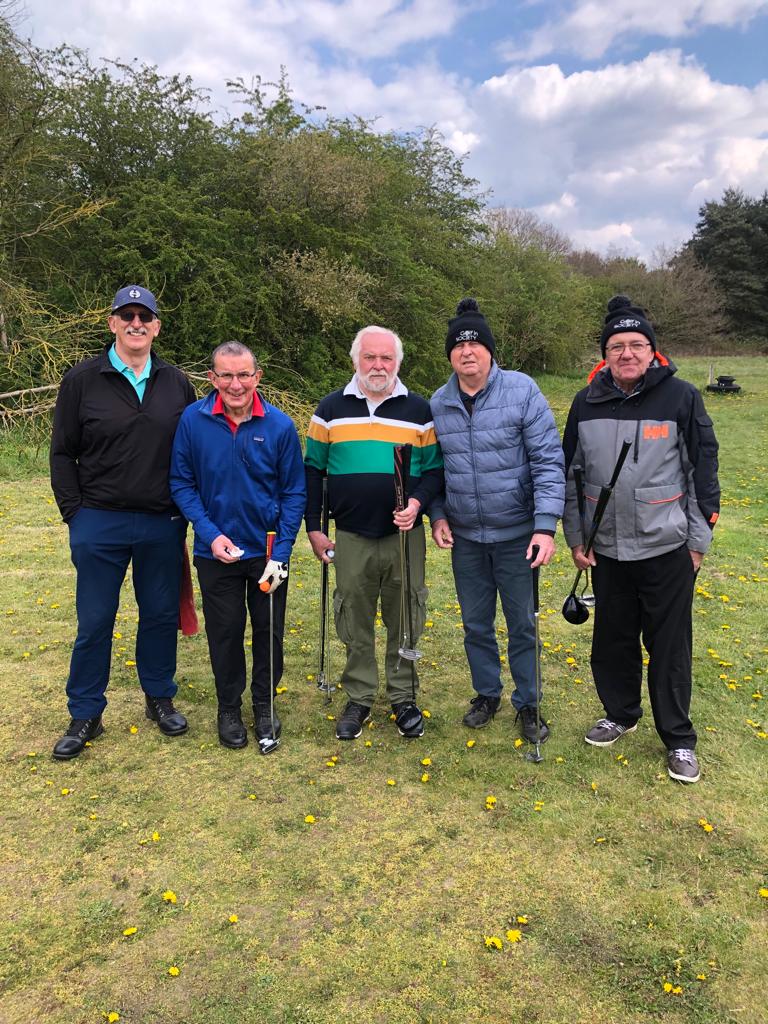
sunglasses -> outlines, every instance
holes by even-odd
[[[142,324],[146,324],[152,322],[155,318],[155,314],[149,311],[133,312],[124,310],[120,310],[115,314],[125,323],[132,323],[135,317],[138,316]]]

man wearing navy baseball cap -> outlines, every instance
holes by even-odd
[[[87,742],[100,735],[111,661],[113,632],[121,587],[130,561],[139,616],[135,660],[146,703],[146,715],[167,736],[187,732],[187,720],[173,706],[179,603],[186,523],[171,499],[168,480],[172,442],[181,413],[197,397],[186,375],[151,352],[161,325],[155,295],[139,285],[127,285],[116,292],[107,323],[114,338],[99,355],[76,364],[63,378],[56,405],[51,446],[51,485],[63,519],[69,528],[70,553],[77,572],[76,603],[78,626],[66,689],[71,723],[52,751],[55,759],[68,760],[78,756]]]

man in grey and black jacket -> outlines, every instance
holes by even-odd
[[[649,653],[648,684],[656,729],[667,749],[668,773],[675,780],[692,783],[701,777],[695,753],[696,734],[690,719],[692,659],[692,602],[694,579],[712,539],[712,530],[719,514],[718,445],[700,395],[693,385],[674,376],[677,368],[656,349],[656,334],[644,311],[622,295],[610,300],[601,339],[603,360],[589,377],[589,385],[575,396],[568,417],[563,442],[568,478],[564,533],[578,569],[591,568],[596,601],[591,664],[597,691],[606,713],[586,734],[588,744],[607,747],[632,730],[641,716],[642,659],[640,637]],[[588,528],[601,486],[609,479],[624,440],[632,444],[588,557],[584,556],[582,526]],[[572,467],[583,466],[586,524],[581,524]]]
[[[438,547],[452,549],[452,565],[465,633],[464,643],[476,696],[463,720],[468,727],[481,728],[491,721],[499,707],[502,688],[500,659],[495,630],[496,602],[500,595],[508,630],[508,661],[515,687],[511,699],[527,741],[545,740],[550,732],[543,720],[536,721],[536,653],[531,569],[548,563],[554,552],[554,535],[564,502],[563,455],[553,414],[535,382],[523,373],[501,370],[494,360],[495,339],[475,300],[464,299],[449,324],[445,350],[455,373],[431,398],[432,416],[445,463],[445,493],[430,506],[433,537]]]

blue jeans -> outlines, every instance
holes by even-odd
[[[114,625],[119,603],[120,591],[128,565],[132,561],[133,583],[139,614],[136,644],[136,660],[139,679],[144,692],[155,697],[173,697],[176,692],[175,675],[180,588],[186,520],[169,514],[138,513],[81,508],[69,524],[71,557],[77,571],[76,604],[78,631],[72,654],[66,690],[70,715],[74,718],[92,718],[101,714],[107,703],[105,695],[109,679]]]
[[[515,688],[510,699],[517,710],[527,706],[534,707],[536,700],[536,662],[532,575],[530,564],[525,557],[529,538],[493,543],[483,543],[466,540],[454,534],[452,564],[458,598],[462,613],[465,637],[464,643],[471,674],[473,687],[478,694],[496,699],[502,694],[501,665],[495,629],[497,595],[500,596],[508,633],[508,662]]]

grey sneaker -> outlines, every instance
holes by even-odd
[[[693,750],[683,748],[667,750],[667,766],[669,776],[675,780],[687,783],[697,783],[700,778],[700,771],[698,761]]]
[[[637,725],[623,726],[607,718],[602,718],[585,734],[585,741],[589,744],[601,747],[610,746],[625,734],[636,731]]]

